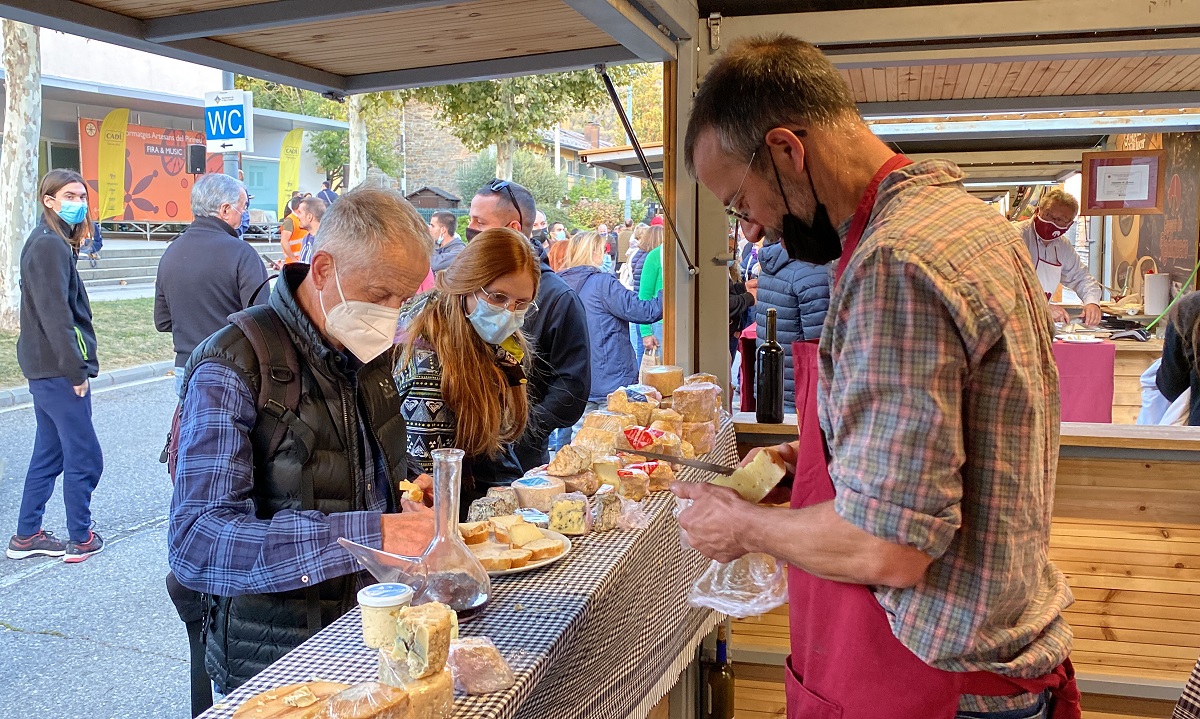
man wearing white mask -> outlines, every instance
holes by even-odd
[[[1084,324],[1092,326],[1098,325],[1102,317],[1099,303],[1102,297],[1101,286],[1090,275],[1066,237],[1079,212],[1078,201],[1059,187],[1054,187],[1045,192],[1038,204],[1036,213],[1032,218],[1015,224],[1023,237],[1038,278],[1048,300],[1061,284],[1073,290],[1084,304],[1082,317]],[[1065,309],[1055,304],[1050,304],[1051,315],[1055,322],[1069,323],[1070,319]]]
[[[396,482],[409,477],[405,426],[392,376],[390,354],[401,304],[412,297],[429,271],[430,245],[424,221],[397,192],[363,187],[345,194],[325,213],[310,265],[296,264],[285,267],[266,305],[248,310],[198,346],[187,363],[168,539],[169,564],[181,585],[209,596],[205,666],[218,692],[228,693],[355,605],[357,590],[368,580],[353,557],[335,543],[340,536],[374,548],[397,549],[398,527],[408,524],[395,491]]]

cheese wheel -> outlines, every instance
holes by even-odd
[[[691,444],[696,454],[705,454],[712,451],[716,437],[716,424],[712,422],[700,422],[698,423],[684,423],[683,428],[682,439]]]
[[[685,423],[695,423],[711,421],[717,416],[721,398],[721,390],[719,386],[709,383],[696,383],[682,386],[678,388],[673,396],[673,409],[682,415]]]
[[[719,384],[717,376],[707,373],[695,373],[685,378],[685,384],[695,384],[704,383]]]
[[[411,700],[407,691],[378,682],[365,682],[350,687],[329,698],[317,713],[312,715],[312,719],[408,719],[411,715]]]
[[[535,509],[541,512],[548,512],[553,496],[565,492],[565,482],[560,478],[544,475],[526,476],[514,481],[511,486],[516,492],[522,507]]]
[[[660,365],[646,368],[641,371],[640,381],[644,384],[654,387],[664,397],[672,396],[675,390],[684,384],[684,371],[682,367],[674,365]]]

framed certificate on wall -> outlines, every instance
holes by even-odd
[[[1163,210],[1163,195],[1166,167],[1164,150],[1138,150],[1134,151],[1090,152],[1082,154],[1082,188],[1083,203],[1081,215],[1116,215],[1161,214]]]

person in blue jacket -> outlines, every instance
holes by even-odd
[[[757,345],[761,346],[766,338],[766,317],[768,309],[773,308],[777,310],[777,341],[784,347],[785,369],[785,412],[795,412],[794,401],[795,393],[791,345],[796,341],[818,339],[829,307],[831,266],[813,264],[790,258],[781,242],[763,245],[757,254],[761,272],[758,278],[757,300],[755,308],[757,329]]]
[[[629,339],[629,323],[651,324],[663,318],[662,293],[649,300],[640,300],[637,293],[625,288],[616,276],[601,270],[605,255],[605,240],[596,232],[587,232],[571,238],[560,276],[579,297],[585,307],[590,351],[590,389],[586,411],[592,411],[607,401],[607,395],[622,386],[636,383],[638,379],[638,363]]]

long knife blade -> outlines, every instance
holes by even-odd
[[[638,450],[630,450],[629,453],[634,455],[671,463],[679,464],[704,471],[727,476],[731,475],[735,472],[736,468],[726,467],[721,465],[693,459],[689,459],[657,453]]]

